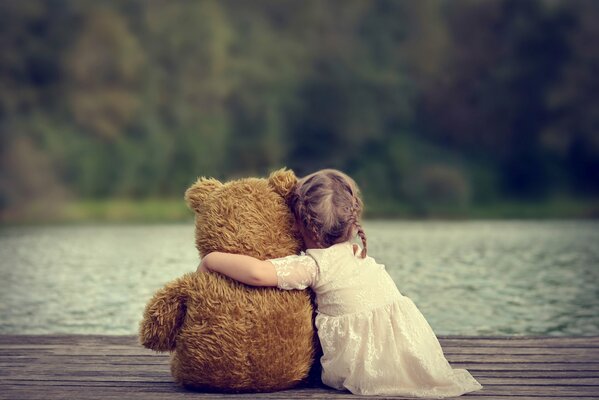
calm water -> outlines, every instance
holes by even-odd
[[[412,298],[438,334],[510,334],[599,335],[599,222],[525,222],[371,222],[366,224],[370,254],[385,264],[402,293]],[[0,229],[0,333],[70,333],[135,334],[144,305],[154,292],[168,281],[196,268],[198,259],[194,244],[193,223],[174,225],[65,226],[53,227],[5,227]]]

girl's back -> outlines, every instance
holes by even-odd
[[[319,313],[331,316],[338,316],[368,311],[392,303],[400,294],[391,278],[385,270],[385,266],[378,263],[371,257],[362,258],[356,255],[350,242],[343,242],[324,249],[308,249],[306,253],[315,260],[318,266],[315,282],[311,285],[316,294]]]

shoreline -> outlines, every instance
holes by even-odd
[[[595,220],[599,219],[599,199],[558,198],[539,202],[525,201],[506,201],[466,206],[440,206],[419,209],[402,203],[367,205],[364,215],[365,221],[393,219],[411,221],[466,221],[489,220]],[[39,205],[15,212],[4,210],[0,213],[0,224],[5,225],[70,224],[93,223],[172,223],[193,221],[193,215],[182,198],[163,198],[131,199],[82,200],[72,200],[60,205],[55,205],[51,211]]]

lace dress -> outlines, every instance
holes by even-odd
[[[343,242],[324,249],[308,249],[305,255],[295,255],[271,260],[277,272],[279,289],[304,289],[310,285],[316,295],[317,308],[316,325],[323,352],[321,359],[323,383],[336,389],[350,391],[355,394],[368,395],[394,395],[410,397],[452,397],[483,388],[466,369],[454,369],[450,366],[432,329],[410,298],[402,295],[383,266],[370,257],[363,259],[355,255],[351,242]]]

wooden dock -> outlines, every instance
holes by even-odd
[[[292,390],[266,394],[251,394],[229,395],[210,393],[189,392],[175,385],[170,376],[168,355],[154,353],[141,347],[133,336],[0,336],[0,399],[185,399],[208,398],[266,398],[270,399],[315,398],[360,399],[348,392],[340,392],[321,386],[307,386]],[[484,386],[483,390],[461,397],[467,400],[476,399],[492,400],[514,398],[519,400],[549,398],[564,400],[573,399],[599,399],[599,337],[486,337],[440,336],[440,341],[448,359],[454,367],[465,368]]]

